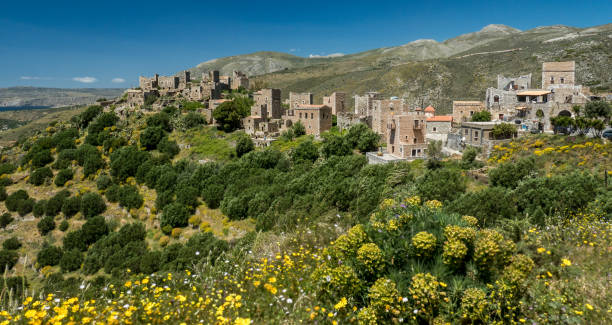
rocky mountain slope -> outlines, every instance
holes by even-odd
[[[540,27],[525,31],[502,25],[489,25],[478,31],[440,42],[432,40],[418,40],[401,46],[377,49],[360,53],[330,58],[303,58],[283,53],[263,52],[224,58],[202,63],[190,70],[197,75],[202,72],[217,68],[224,74],[229,74],[233,69],[245,71],[261,84],[282,89],[284,96],[288,96],[288,91],[308,91],[315,93],[315,101],[320,101],[323,95],[342,90],[350,95],[376,90],[387,96],[400,96],[408,98],[416,105],[433,104],[443,112],[451,109],[453,100],[483,100],[486,87],[494,86],[497,74],[512,75],[533,73],[534,84],[539,86],[542,61],[576,60],[577,66],[577,81],[597,92],[610,92],[612,86],[612,24],[582,29],[561,25]]]

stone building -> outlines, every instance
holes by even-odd
[[[391,114],[388,119],[386,127],[387,153],[393,156],[404,159],[413,159],[426,157],[426,151],[427,147],[426,138],[426,119],[423,111],[413,111],[411,112],[401,113],[397,115]]]
[[[185,70],[183,71],[182,71],[178,74],[179,82],[179,88],[183,89],[189,87],[189,83],[191,82],[190,73],[189,71]]]
[[[492,131],[497,124],[503,123],[500,121],[492,121],[488,122],[466,122],[462,123],[460,131],[462,142],[462,147],[471,146],[482,148],[482,155],[487,158],[494,145],[495,145],[508,139],[497,139],[492,135]],[[510,138],[514,137],[516,135],[512,135]]]
[[[369,116],[369,113],[372,107],[372,100],[382,99],[381,95],[377,92],[367,92],[364,96],[354,95],[354,113],[358,116]]]
[[[453,101],[453,111],[452,115],[454,123],[459,123],[470,120],[472,115],[477,112],[484,110],[485,106],[483,102],[479,101]]]
[[[386,136],[386,126],[390,116],[396,114],[394,115],[398,115],[409,111],[407,103],[402,99],[377,99],[372,101],[371,109],[368,112],[371,117],[371,127],[373,131],[382,136]]]
[[[158,86],[158,81],[159,75],[155,73],[154,77],[150,78],[149,78],[142,76],[139,77],[139,87],[143,90],[149,90],[156,89]]]
[[[173,76],[159,76],[158,83],[159,87],[162,89],[178,89],[179,85],[179,77]]]
[[[330,130],[332,126],[332,114],[331,107],[324,105],[300,105],[293,109],[289,109],[283,116],[283,127],[288,128],[299,121],[304,125],[306,134],[311,135],[320,136],[321,133]]]
[[[217,70],[213,70],[206,73],[202,73],[202,81],[205,82],[211,82],[215,83],[219,82],[220,77],[219,75],[219,71]]]
[[[221,75],[223,76],[219,76],[219,80],[218,82],[222,84],[227,85],[229,87],[231,84],[231,77],[229,76],[225,76]]]
[[[324,96],[323,99],[323,104],[328,106],[331,107],[333,116],[334,115],[339,115],[339,113],[344,113],[346,110],[346,104],[345,102],[346,98],[346,94],[342,92],[334,92],[329,96]]]
[[[249,89],[249,80],[248,76],[240,71],[233,70],[233,75],[231,81],[231,88],[232,90],[236,90],[240,88]]]
[[[311,93],[304,93],[290,92],[289,95],[289,107],[290,109],[294,109],[301,105],[313,105],[314,103],[313,98],[313,94]]]
[[[283,110],[281,104],[281,93],[280,89],[262,89],[252,95],[256,106],[266,105],[267,111],[267,117],[270,119],[280,119],[283,114]]]
[[[439,116],[435,116],[427,117],[426,122],[426,136],[427,140],[439,140],[445,143],[448,135],[452,130],[453,115],[441,115]]]
[[[548,89],[552,86],[557,85],[564,85],[573,86],[575,83],[575,61],[567,61],[565,62],[544,62],[542,66],[542,89]]]
[[[159,95],[158,91],[153,89],[154,90],[145,90],[131,89],[126,90],[127,95],[126,102],[130,108],[134,108],[139,107],[145,104],[146,99],[150,97],[158,97]]]

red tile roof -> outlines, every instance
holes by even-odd
[[[430,105],[427,107],[426,107],[424,111],[427,112],[435,112],[435,108]]]
[[[452,115],[442,115],[440,116],[435,116],[431,117],[426,120],[428,122],[452,122],[453,120],[453,119]]]

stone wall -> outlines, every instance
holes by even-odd
[[[310,105],[314,104],[313,101],[313,94],[311,93],[304,93],[290,92],[289,95],[289,107],[290,109],[294,109],[301,105]]]
[[[306,134],[318,136],[323,132],[330,130],[332,126],[332,120],[331,107],[324,105],[302,105],[304,106],[299,106],[295,109],[291,109],[283,116],[283,120],[290,121],[292,123],[286,123],[285,126],[289,127],[299,121],[305,126]]]
[[[173,76],[160,76],[158,82],[160,88],[165,89],[177,89],[179,85],[179,77]]]
[[[324,96],[323,99],[323,104],[331,107],[332,109],[332,113],[333,115],[337,115],[346,111],[347,107],[346,106],[346,94],[342,92],[335,92],[328,96]]]
[[[387,152],[394,156],[402,158],[425,158],[427,145],[426,142],[426,126],[425,117],[422,112],[412,112],[399,115],[391,115],[386,126],[387,146]]]
[[[341,113],[337,115],[337,125],[340,130],[348,129],[352,126],[361,123],[368,125],[368,127],[371,127],[371,117],[361,116],[348,112],[344,112],[346,113]]]
[[[268,114],[268,118],[273,119],[279,119],[283,114],[283,110],[281,104],[281,93],[280,89],[262,89],[252,95],[256,105],[266,105]]]
[[[542,89],[549,89],[549,86],[554,85],[560,84],[572,86],[575,84],[575,61],[567,61],[565,62],[544,62],[542,66]]]
[[[497,89],[504,90],[515,90],[530,89],[531,87],[532,74],[530,74],[517,77],[507,77],[500,75],[497,76]]]
[[[460,123],[464,121],[469,121],[474,113],[484,110],[485,106],[483,102],[479,101],[453,101],[453,123]]]

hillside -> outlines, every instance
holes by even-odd
[[[42,108],[42,107],[51,108],[80,105],[88,105],[93,103],[99,98],[113,99],[120,95],[124,90],[119,88],[53,88],[31,87],[11,87],[9,88],[0,88],[0,109],[21,109],[29,107],[33,107]]]
[[[373,166],[350,143],[369,131],[357,127],[344,133],[330,132],[321,141],[305,135],[295,138],[283,137],[272,148],[254,148],[241,131],[225,132],[205,124],[196,112],[167,107],[162,112],[130,115],[125,120],[92,105],[70,120],[58,121],[14,146],[3,149],[0,170],[0,266],[6,270],[0,283],[0,322],[23,324],[71,321],[79,323],[257,324],[332,323],[388,324],[395,323],[609,323],[612,298],[608,272],[612,266],[611,239],[612,196],[601,177],[612,160],[612,144],[599,139],[544,135],[530,136],[500,144],[486,162],[466,154],[459,160],[445,159],[435,166],[420,160]],[[467,175],[487,168],[488,184]]]
[[[334,91],[343,91],[352,96],[368,91],[380,91],[383,95],[405,97],[415,105],[432,104],[444,113],[450,111],[453,100],[483,100],[486,87],[495,86],[497,74],[514,75],[533,73],[534,83],[539,85],[542,61],[575,60],[577,64],[577,82],[590,87],[595,91],[610,92],[612,88],[612,24],[581,29],[565,26],[550,26],[521,31],[502,25],[490,25],[477,32],[466,34],[441,42],[430,40],[420,40],[396,47],[378,49],[334,58],[302,58],[282,53],[260,52],[243,56],[229,57],[202,64],[191,70],[200,72],[218,68],[225,74],[230,74],[232,69],[245,70],[263,85],[283,89],[283,96],[288,96],[288,91],[306,91],[314,93],[316,103],[323,96]],[[259,62],[257,70],[249,67],[253,60]]]

